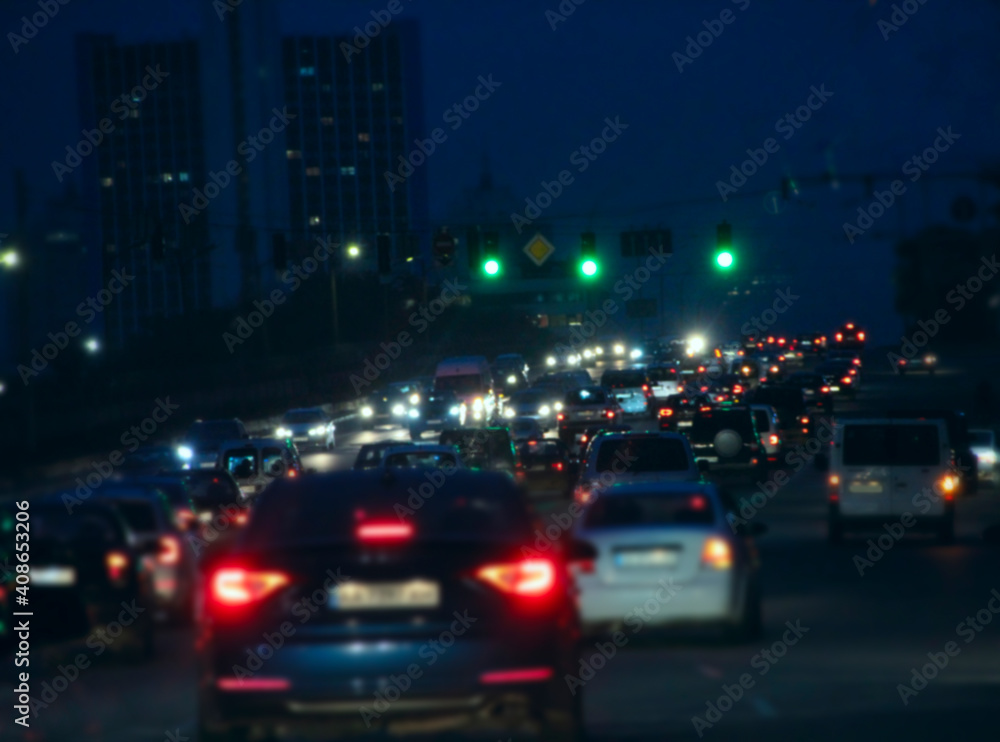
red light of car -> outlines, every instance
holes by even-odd
[[[556,570],[553,562],[545,559],[527,559],[516,562],[483,566],[475,572],[477,578],[505,592],[526,597],[541,597],[552,591],[556,584]]]
[[[767,343],[769,344],[773,344],[775,342],[775,338],[773,336],[769,336],[767,339]]]
[[[605,411],[606,417],[610,418],[614,418],[616,413],[614,409],[609,409]]]
[[[412,524],[404,522],[388,521],[375,521],[367,523],[362,523],[356,527],[356,536],[358,540],[366,542],[396,542],[411,539],[415,533]]]
[[[699,365],[697,369],[698,373],[704,373],[706,370],[706,368],[707,367]]]
[[[828,386],[825,386],[821,387],[821,393],[829,393],[830,391],[830,387]]]
[[[864,341],[865,339],[865,334],[862,330],[857,333],[857,337],[859,341]]]
[[[501,670],[485,672],[480,675],[480,683],[485,684],[500,684],[534,682],[542,682],[551,679],[555,673],[551,667],[540,667],[538,668],[524,668]]]
[[[211,598],[217,603],[228,606],[244,606],[260,600],[277,590],[289,584],[289,578],[284,573],[271,571],[254,571],[241,568],[225,568],[215,572],[210,581]]]
[[[659,417],[668,417],[673,415],[674,413],[673,409],[669,408],[661,408],[658,413]]]
[[[702,559],[704,565],[717,569],[729,569],[732,565],[732,551],[728,543],[723,539],[716,537],[708,538],[703,546]]]
[[[835,337],[836,341],[840,342],[841,341],[843,340],[843,334],[841,333],[836,333]]]
[[[642,387],[642,391],[647,392],[650,390],[649,385],[645,384],[643,384]]]
[[[853,358],[852,361],[854,365],[861,365],[861,360],[858,358]]]
[[[900,358],[898,361],[898,365],[903,366],[901,365],[906,365],[907,361],[905,358]]]
[[[563,471],[564,466],[563,462],[559,461],[552,464],[552,468],[558,471]]]
[[[106,554],[105,563],[109,580],[113,583],[121,583],[127,576],[126,571],[130,562],[129,556],[125,552],[119,551],[111,551]]]
[[[842,383],[847,384],[851,384],[853,380],[848,376],[846,376],[841,379]]]
[[[229,677],[225,678],[220,678],[216,681],[216,685],[219,690],[228,691],[277,691],[288,690],[290,687],[290,680],[282,678],[250,677],[245,678],[239,677]]]
[[[735,385],[733,388],[734,393],[742,393],[743,389],[741,385]]]
[[[181,545],[179,541],[175,536],[170,535],[166,535],[160,538],[161,550],[158,556],[158,563],[165,565],[174,565],[179,563],[181,554]]]
[[[778,445],[779,443],[779,439],[778,435],[772,433],[769,437],[769,443],[772,445]]]
[[[293,478],[297,476],[298,476],[298,474],[297,470],[293,469],[289,469],[287,476]]]
[[[565,415],[562,413],[558,413],[556,417],[557,421],[562,421],[565,419]]]
[[[777,342],[778,342],[779,345],[781,345],[785,344],[786,341],[785,338],[779,338]]]
[[[707,505],[706,501],[704,497],[700,495],[695,495],[690,498],[689,505],[690,509],[700,511],[705,509]]]
[[[849,323],[847,324],[846,325],[846,329],[850,330],[854,329],[854,325],[853,323]]]

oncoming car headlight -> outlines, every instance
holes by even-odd
[[[419,414],[418,410],[414,409],[410,409],[408,412],[408,416],[412,419],[416,419],[419,415]]]
[[[548,356],[545,361],[547,366],[555,366],[557,362],[556,358],[553,356]]]
[[[563,405],[562,403],[557,401],[553,405],[553,409],[558,412],[562,410],[563,409]]]
[[[396,403],[392,408],[392,414],[398,416],[402,416],[406,414],[406,409],[403,404]]]
[[[514,408],[508,407],[503,410],[503,416],[506,418],[513,418],[516,416],[516,412]]]
[[[415,405],[420,403],[420,395],[417,393],[412,393],[409,398],[409,404]]]
[[[633,359],[637,359],[641,357],[643,353],[641,349],[633,349],[630,353],[630,357]]]
[[[615,344],[613,348],[614,355],[624,355],[625,351],[625,348],[623,344]]]
[[[514,375],[509,375],[506,380],[507,384],[512,384],[512,385],[517,383],[517,377]]]
[[[287,438],[292,436],[292,431],[288,429],[283,427],[279,427],[276,431],[276,437],[281,438]]]
[[[363,417],[371,417],[373,414],[373,410],[371,406],[365,406],[361,408],[361,413]]]
[[[309,429],[309,435],[314,436],[320,436],[325,434],[326,430],[325,426],[317,426]]]
[[[177,456],[183,460],[187,461],[193,458],[194,453],[191,447],[182,445],[176,449]]]
[[[449,414],[457,416],[461,413],[461,407],[459,406],[454,406],[449,409]]]
[[[547,405],[542,405],[539,409],[539,414],[543,416],[548,416],[551,412],[551,408]]]

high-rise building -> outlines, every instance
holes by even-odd
[[[107,285],[118,270],[136,277],[105,309],[104,323],[107,344],[121,348],[129,336],[148,333],[157,320],[194,312],[210,306],[212,287],[207,252],[208,238],[206,219],[195,219],[186,224],[179,209],[194,185],[203,181],[206,173],[203,140],[198,47],[194,41],[119,45],[111,35],[81,35],[77,41],[81,128],[90,133],[66,150],[66,167],[80,170],[87,240],[102,252],[102,284]]]
[[[394,257],[427,253],[430,237],[425,157],[414,142],[424,135],[423,97],[418,28],[414,21],[397,19],[359,51],[350,36],[295,36],[284,39],[283,61],[287,107],[298,114],[287,133],[287,174],[292,235],[330,235],[342,245],[358,244],[361,257],[351,264],[373,271],[376,263],[376,234],[392,235]]]

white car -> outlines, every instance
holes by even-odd
[[[993,430],[983,429],[974,429],[969,431],[970,446],[973,453],[977,458],[979,478],[995,482],[998,478],[998,471],[997,464],[1000,457],[997,447],[996,435]]]
[[[335,425],[332,420],[321,407],[293,409],[285,413],[275,432],[275,438],[292,439],[299,450],[318,449],[332,450],[335,446]]]
[[[509,425],[510,432],[512,440],[517,443],[535,439],[540,439],[544,437],[544,432],[537,418],[533,417],[519,417],[512,420]]]
[[[649,380],[652,393],[654,399],[663,399],[679,393],[679,386],[681,375],[677,364],[653,364],[646,367],[646,373]]]
[[[585,634],[602,634],[631,626],[634,621],[660,627],[697,625],[722,628],[729,637],[748,641],[760,635],[762,622],[757,550],[749,537],[767,530],[758,522],[732,528],[727,517],[735,508],[711,483],[665,483],[617,484],[602,491],[585,509],[575,525],[570,557],[579,595],[582,628]],[[649,605],[652,600],[658,607],[638,614],[635,608]]]
[[[413,443],[390,447],[385,450],[379,466],[383,468],[454,469],[465,468],[460,455],[455,446],[436,444],[421,444]]]

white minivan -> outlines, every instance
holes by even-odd
[[[837,421],[829,473],[829,539],[839,543],[845,531],[860,528],[879,530],[890,528],[897,533],[904,534],[916,527],[934,529],[941,540],[947,542],[954,537],[954,499],[960,480],[951,467],[951,453],[947,426],[944,420],[916,418],[857,418]]]

